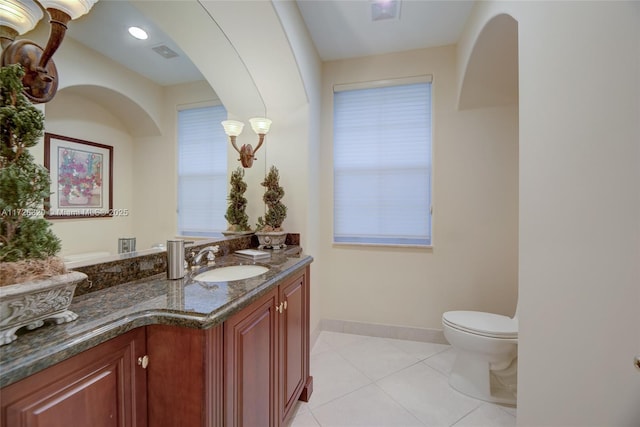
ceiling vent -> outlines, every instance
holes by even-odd
[[[167,59],[173,58],[179,56],[178,54],[167,46],[165,45],[161,45],[154,47],[151,49],[163,57]]]
[[[394,19],[398,19],[400,11],[400,0],[371,0],[371,8],[372,20],[376,21]]]

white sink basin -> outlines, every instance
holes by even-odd
[[[223,282],[247,279],[253,277],[257,276],[270,270],[266,267],[257,265],[233,265],[235,266],[230,266],[215,268],[202,273],[194,277],[195,280],[209,282]]]

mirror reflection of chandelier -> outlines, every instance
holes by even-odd
[[[61,44],[67,29],[67,23],[89,12],[92,7],[98,0],[38,0],[38,4],[33,0],[0,0],[0,45],[3,50],[0,59],[0,65],[21,64],[25,70],[23,81],[25,95],[34,103],[44,103],[50,101],[55,95],[58,85],[58,76],[56,67],[52,59],[53,55]],[[43,49],[32,41],[23,39],[15,40],[18,35],[22,35],[32,30],[44,15],[42,9],[46,9],[50,19],[50,32],[47,46]]]

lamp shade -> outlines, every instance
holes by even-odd
[[[21,35],[33,29],[39,20],[43,17],[43,13],[40,7],[32,0],[0,0],[0,25],[8,27],[16,31]]]
[[[226,120],[222,122],[221,122],[226,134],[229,136],[237,136],[241,134],[244,126],[244,123],[243,123],[239,121],[231,120]]]
[[[48,8],[59,10],[70,16],[72,20],[77,18],[89,12],[93,6],[98,0],[38,0],[45,9],[50,9]]]
[[[250,118],[249,120],[253,130],[257,134],[266,134],[269,130],[272,122],[270,119],[261,117]]]

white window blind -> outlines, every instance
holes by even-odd
[[[180,110],[178,113],[178,228],[179,235],[190,236],[212,236],[219,233],[226,228],[225,214],[227,201],[227,137],[220,123],[227,118],[226,109],[221,105]]]
[[[424,82],[395,85],[377,85],[364,89],[336,90],[334,94],[334,243],[348,243],[403,245],[431,245],[431,217],[430,213],[431,197],[431,82]]]

